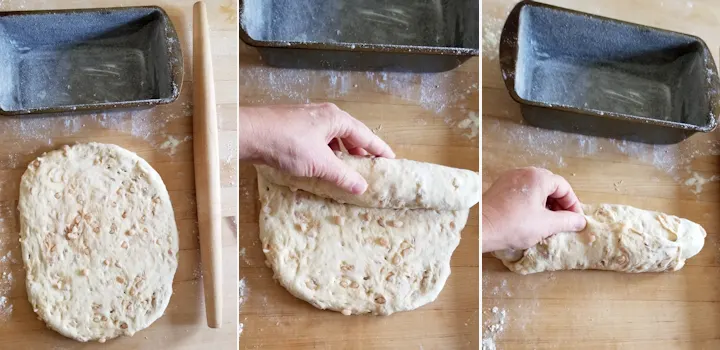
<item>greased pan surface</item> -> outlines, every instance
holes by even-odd
[[[274,66],[290,68],[406,71],[429,72],[450,70],[471,57],[479,55],[479,2],[475,0],[444,1],[424,0],[372,0],[350,1],[286,0],[240,0],[240,38],[248,44],[257,47],[265,62]]]
[[[123,8],[14,12],[0,12],[0,114],[15,115],[148,106],[172,102],[179,96],[183,78],[183,58],[177,34],[167,14],[160,7],[129,7]]]
[[[708,132],[716,128],[716,119],[719,113],[720,85],[715,64],[708,48],[702,40],[693,36],[592,15],[534,2],[522,1],[511,11],[501,34],[500,55],[501,67],[506,86],[514,99],[521,104],[523,116],[530,124],[550,129],[649,143],[666,144],[679,142],[696,132]]]

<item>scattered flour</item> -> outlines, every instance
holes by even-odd
[[[193,270],[193,279],[196,281],[194,282],[199,282],[203,275],[202,268],[202,263],[198,263],[197,267]]]
[[[284,69],[255,65],[245,65],[240,72],[240,90],[254,91],[252,96],[242,96],[243,101],[250,104],[312,103],[325,102],[329,98],[340,99],[354,92],[361,86],[363,93],[388,95],[393,99],[397,99],[397,103],[414,104],[435,115],[440,116],[451,126],[460,124],[449,116],[449,107],[473,111],[477,110],[476,100],[470,97],[478,93],[478,81],[469,75],[456,71],[433,73],[379,72],[321,71],[315,71]],[[471,138],[479,133],[479,123],[472,120],[463,124],[467,130],[466,137]],[[427,125],[427,120],[420,118],[415,120],[421,125]]]
[[[6,11],[21,10],[28,10],[26,0],[0,0],[0,10]],[[47,7],[48,5],[46,1],[39,1],[39,4],[33,4],[33,9],[39,6]]]
[[[177,147],[180,144],[191,139],[190,135],[185,137],[186,138],[181,139],[177,139],[173,136],[172,135],[168,135],[168,137],[166,141],[162,143],[159,147],[159,149],[165,150],[169,150],[168,151],[170,155],[174,155],[176,153]]]
[[[240,71],[240,91],[250,91],[251,87],[257,89],[258,96],[245,96],[241,99],[247,103],[263,104],[280,103],[311,103],[310,91],[312,74],[308,71],[302,70],[289,70],[258,66],[245,66]]]
[[[482,287],[483,295],[485,296],[497,298],[510,297],[514,295],[508,287],[508,283],[506,279],[502,280],[499,285],[490,286],[488,282],[487,276],[483,275],[483,282]]]
[[[461,73],[453,71],[448,72],[420,74],[421,81],[419,102],[422,107],[437,114],[442,114],[449,105],[471,109],[477,108],[477,104],[472,100],[468,98],[472,95],[478,93],[478,81],[474,79],[470,79]],[[455,75],[460,75],[460,77],[455,77]]]
[[[469,139],[475,139],[478,137],[479,129],[479,121],[478,114],[471,110],[468,114],[468,118],[461,121],[456,126],[461,129],[466,129],[469,131],[463,135]]]
[[[702,137],[692,137],[678,144],[672,145],[653,145],[621,140],[607,139],[538,128],[517,120],[521,118],[517,111],[513,121],[510,111],[505,111],[501,117],[486,114],[483,118],[483,138],[488,141],[483,143],[483,179],[486,184],[491,184],[503,171],[518,167],[531,166],[550,168],[563,168],[567,166],[566,158],[593,158],[600,159],[614,153],[622,155],[626,162],[650,165],[664,173],[677,183],[692,187],[695,194],[700,194],[703,185],[710,181],[718,181],[720,178],[713,177],[705,179],[694,176],[689,166],[696,159],[700,157],[720,155],[720,141],[703,139]],[[502,153],[499,149],[489,149],[494,145],[503,145]],[[615,187],[619,190],[619,183]]]
[[[225,149],[226,155],[224,159],[223,160],[224,163],[229,164],[233,164],[237,163],[237,159],[239,152],[238,146],[236,141],[228,141],[225,145]]]
[[[687,179],[684,184],[687,186],[691,187],[691,192],[697,194],[701,193],[704,185],[709,182],[716,181],[720,180],[720,176],[714,175],[709,178],[705,178],[701,175],[696,172],[692,172],[692,177]]]
[[[130,110],[122,110],[81,115],[54,115],[32,116],[16,118],[0,118],[0,136],[4,141],[5,152],[0,156],[0,168],[8,168],[15,169],[23,167],[40,152],[50,150],[64,143],[74,142],[70,139],[89,139],[89,130],[105,129],[128,134],[146,141],[156,148],[162,150],[171,155],[174,151],[175,142],[168,139],[168,130],[174,121],[191,116],[191,109],[189,114],[184,109],[187,103],[177,103],[159,106],[152,109]],[[183,142],[191,138],[187,137],[178,141]],[[102,141],[101,137],[95,141]]]
[[[505,325],[507,321],[507,312],[505,308],[501,309],[494,305],[490,311],[491,312],[484,312],[483,315],[488,317],[483,317],[483,327],[482,350],[496,350],[496,338],[503,333],[505,329]]]
[[[503,26],[508,15],[517,2],[518,1],[507,1],[504,7],[490,8],[490,5],[484,5],[482,11],[483,15],[482,22],[482,56],[492,61],[498,60],[501,34]]]
[[[239,257],[249,266],[251,266],[251,263],[247,256],[246,248],[242,247],[244,248],[240,248],[239,253]]]
[[[483,15],[482,30],[482,56],[490,60],[497,60],[499,55],[499,47],[501,32],[504,20],[491,16],[487,16]]]
[[[239,153],[237,137],[226,142],[224,146],[220,149],[221,165],[221,171],[223,174],[223,183],[222,181],[223,188],[229,186],[234,188],[238,186],[238,159]]]
[[[240,195],[240,199],[248,200],[252,200],[250,193],[250,188],[253,184],[249,181],[245,179],[240,179],[239,182]]]
[[[514,278],[510,278],[511,284],[506,278],[498,279],[496,274],[513,274],[508,271],[484,270],[482,274],[482,290],[483,304],[491,307],[484,309],[482,319],[483,323],[481,344],[483,350],[496,350],[498,342],[505,331],[511,330],[515,334],[526,332],[526,327],[537,320],[536,314],[540,306],[540,300],[536,296],[538,288],[546,284],[557,284],[557,277],[556,273],[551,273],[523,278],[513,275]],[[518,298],[510,299],[517,294],[521,294]]]
[[[244,303],[246,301],[249,294],[249,288],[247,288],[245,278],[243,278],[239,280],[238,284],[239,288],[238,311],[241,311]],[[239,322],[238,327],[238,337],[241,335],[244,327],[244,324],[241,322]]]
[[[468,108],[477,108],[464,100],[478,90],[478,82],[465,75],[454,71],[435,73],[374,72],[324,71],[310,71],[248,65],[241,70],[240,89],[253,87],[256,92],[253,96],[246,96],[242,100],[252,103],[300,103],[323,102],[328,98],[335,98],[347,95],[361,85],[366,92],[369,85],[379,93],[387,94],[405,101],[417,104],[425,109],[440,114],[450,105],[464,104]],[[324,86],[324,90],[320,90],[317,86]],[[459,78],[453,79],[456,74]]]
[[[14,249],[7,244],[8,239],[4,236],[0,236],[0,260],[0,323],[9,321],[13,310],[13,305],[10,298],[10,294],[14,277],[12,273],[12,265],[20,263],[13,257],[12,250]],[[5,233],[4,230],[0,230],[0,234]]]

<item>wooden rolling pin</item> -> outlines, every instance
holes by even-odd
[[[210,328],[219,328],[222,321],[222,288],[221,223],[220,169],[218,143],[218,126],[216,112],[215,93],[206,5],[201,1],[194,4],[193,39],[193,76],[194,80],[193,99],[194,104],[193,119],[194,166],[195,172],[196,198],[199,230],[202,271],[207,323]]]

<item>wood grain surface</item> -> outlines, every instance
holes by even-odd
[[[496,48],[502,23],[515,1],[485,0],[483,4],[482,113],[482,168],[484,190],[507,169],[530,165],[546,167],[568,179],[583,202],[628,204],[646,209],[662,211],[690,219],[703,225],[708,233],[704,249],[679,272],[641,275],[594,271],[560,272],[521,276],[508,272],[500,262],[486,254],[482,260],[482,345],[495,346],[499,350],[524,349],[720,349],[720,270],[719,169],[720,141],[718,132],[696,135],[679,145],[653,146],[552,132],[523,125],[519,109],[505,89],[498,67]],[[554,0],[548,3],[615,18],[697,35],[706,41],[717,61],[720,44],[720,7],[716,1],[660,1],[620,0],[588,1]]]
[[[240,320],[243,330],[240,336],[240,349],[478,349],[479,303],[479,284],[478,213],[477,206],[472,209],[460,243],[451,260],[452,273],[437,300],[415,311],[398,313],[387,317],[361,316],[344,316],[340,313],[319,310],[295,298],[273,280],[271,269],[267,268],[258,235],[258,202],[256,174],[252,165],[240,163],[240,277],[245,283],[244,303],[240,306]],[[265,66],[254,49],[240,42],[240,105],[257,105],[320,102],[332,102],[362,121],[388,142],[399,157],[435,163],[478,171],[479,153],[477,108],[478,104],[478,59],[472,59],[450,72],[435,74],[321,71],[278,69]]]
[[[237,122],[236,115],[237,91],[237,15],[235,1],[227,0],[207,1],[210,21],[219,124],[219,136],[222,185],[224,189],[222,201],[223,222],[224,300],[224,313],[222,329],[209,329],[206,324],[199,264],[193,167],[192,128],[192,6],[193,0],[139,1],[122,1],[122,6],[141,5],[159,5],[168,12],[180,36],[186,64],[184,82],[180,98],[172,104],[140,111],[117,111],[91,114],[11,118],[0,118],[0,275],[0,296],[8,299],[0,299],[0,349],[197,349],[211,347],[215,349],[236,349],[237,271]],[[112,143],[130,150],[147,160],[160,174],[170,193],[180,237],[179,265],[173,285],[174,292],[165,315],[147,329],[129,337],[119,338],[103,344],[78,342],[66,338],[46,328],[43,322],[38,320],[27,300],[24,272],[17,241],[19,229],[17,208],[19,182],[28,162],[43,153],[66,144],[89,141]],[[78,1],[44,0],[0,1],[0,10],[20,10],[121,6],[116,1],[104,0]],[[181,142],[175,147],[168,147],[173,139]]]

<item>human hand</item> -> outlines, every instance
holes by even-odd
[[[362,194],[367,188],[367,182],[360,174],[346,166],[332,151],[340,149],[336,139],[340,139],[350,154],[357,155],[373,155],[390,158],[396,157],[391,148],[361,122],[331,103],[306,105],[259,107],[240,107],[240,159],[260,162],[278,168],[295,176],[316,177],[335,183],[341,188],[351,193]]]
[[[527,249],[547,237],[560,232],[581,231],[586,227],[586,221],[579,201],[568,182],[563,178],[545,169],[533,168],[523,168],[505,172],[482,196],[482,251],[487,252],[508,249]]]

